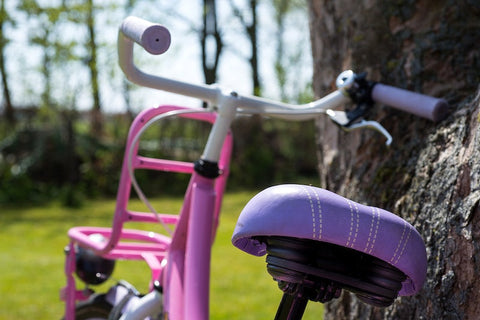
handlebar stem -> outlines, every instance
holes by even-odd
[[[204,160],[212,162],[218,162],[218,161],[224,140],[228,133],[232,122],[234,120],[237,113],[238,98],[236,93],[226,90],[222,90],[220,89],[217,94],[217,98],[215,100],[217,101],[218,115],[207,141],[204,151],[201,158]]]

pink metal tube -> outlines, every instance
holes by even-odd
[[[162,275],[162,284],[164,288],[164,310],[169,319],[181,320],[184,319],[184,269],[186,241],[191,204],[192,187],[196,175],[193,175],[191,179],[185,195],[184,201],[180,215],[180,219],[175,230],[167,258],[168,263],[165,271]]]
[[[64,294],[63,298],[65,299],[65,320],[74,320],[75,316],[74,312],[75,310],[75,293],[76,289],[75,284],[75,280],[73,274],[75,267],[75,254],[73,242],[69,242],[69,250],[65,265],[65,273],[67,281],[67,285],[64,290]]]
[[[212,240],[215,227],[213,223],[214,221],[216,201],[215,180],[205,178],[195,173],[191,179],[182,210],[181,217],[172,240],[169,252],[167,269],[163,274],[164,298],[164,306],[169,319],[179,320],[186,319],[208,319],[209,313],[209,293],[210,261]]]
[[[215,202],[216,198],[214,188],[214,180],[205,178],[199,176],[193,186],[192,195],[192,207],[196,210],[191,210],[186,247],[185,270],[185,319],[191,319],[208,320],[209,316],[209,291],[210,269],[210,262]]]

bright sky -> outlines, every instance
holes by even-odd
[[[168,52],[161,56],[151,56],[136,45],[135,56],[138,64],[142,70],[167,77],[195,83],[203,83],[200,56],[200,48],[198,38],[181,18],[172,17],[168,14],[155,9],[151,2],[145,1],[130,13],[151,21],[161,23],[168,27],[172,35],[172,44]],[[244,57],[248,56],[249,44],[241,34],[240,28],[227,13],[228,0],[219,0],[217,9],[220,19],[220,26],[224,28],[224,39],[230,46],[222,52],[218,82],[223,86],[244,94],[251,94],[250,68]],[[42,92],[43,85],[41,77],[36,71],[41,63],[41,51],[28,44],[27,34],[32,26],[24,17],[17,28],[9,31],[10,38],[16,39],[8,46],[7,57],[10,61],[8,69],[13,81],[13,96],[15,104],[28,104],[36,101],[23,101],[25,95],[19,88],[21,83],[34,97]],[[107,50],[102,50],[102,54],[99,58],[99,63],[105,65],[115,62],[112,72],[103,70],[101,76],[102,106],[106,112],[125,111],[125,105],[120,86],[122,75],[116,63],[117,57],[115,45],[117,34],[117,27],[109,27],[97,33],[98,41],[112,44]],[[258,13],[260,25],[260,70],[265,96],[278,99],[279,94],[274,72],[274,38],[275,26],[269,6],[261,0]],[[292,78],[305,84],[311,81],[312,73],[308,23],[307,17],[297,16],[289,22],[294,26],[287,29],[287,47],[302,48],[302,61]],[[53,94],[60,96],[67,90],[72,91],[72,101],[82,108],[90,108],[91,98],[85,85],[88,74],[86,69],[71,67],[56,75],[56,83]],[[163,104],[178,104],[190,106],[199,106],[198,100],[153,90],[140,88],[132,91],[131,100],[134,109],[138,111],[147,107]],[[201,8],[200,1],[176,0],[175,7],[181,15],[199,24]],[[108,21],[108,25],[118,26],[125,14],[112,13],[97,16],[97,21]],[[84,37],[84,32],[77,30],[65,30],[65,35],[80,33],[79,37]],[[8,4],[14,5],[14,0]]]

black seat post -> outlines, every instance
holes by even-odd
[[[292,295],[284,293],[276,314],[275,320],[298,320],[302,319],[304,312],[308,302],[308,299],[299,295]]]

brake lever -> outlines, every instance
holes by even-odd
[[[356,122],[352,122],[347,115],[347,112],[328,109],[326,113],[332,121],[344,130],[348,132],[356,129],[367,128],[375,130],[381,133],[387,140],[385,145],[390,146],[393,140],[393,139],[389,132],[379,123],[375,121],[370,121],[362,119]]]

